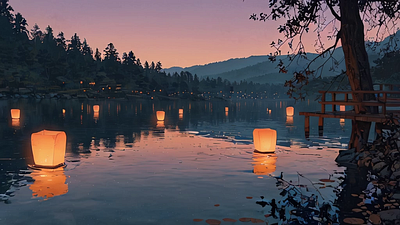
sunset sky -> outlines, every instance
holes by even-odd
[[[36,22],[43,31],[49,24],[57,35],[62,30],[68,40],[76,32],[82,40],[86,38],[89,44],[93,49],[98,48],[102,52],[110,41],[114,44],[121,56],[123,52],[133,51],[142,61],[161,61],[164,68],[175,66],[187,66],[198,65],[235,58],[247,57],[253,55],[266,55],[274,50],[268,44],[282,36],[276,30],[278,24],[273,22],[262,22],[249,20],[249,16],[253,13],[266,12],[268,8],[268,0],[128,0],[70,0],[66,1],[58,0],[10,0],[9,2],[16,12],[20,12],[28,20],[29,30]]]

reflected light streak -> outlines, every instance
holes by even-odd
[[[276,164],[277,158],[276,154],[269,154],[253,153],[253,163],[252,161],[253,167],[253,173],[257,175],[268,175],[275,172],[276,170]]]
[[[59,168],[57,169],[50,169],[34,170],[31,174],[31,176],[34,180],[33,184],[30,185],[29,188],[32,192],[32,198],[42,198],[47,201],[50,198],[66,194],[68,191],[68,185],[66,182],[66,177],[64,173],[64,168]]]

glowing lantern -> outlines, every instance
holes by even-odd
[[[65,114],[66,112],[66,110],[64,109],[62,109],[62,113]]]
[[[34,183],[29,186],[30,190],[32,190],[32,197],[40,197],[46,199],[65,194],[68,192],[68,184],[66,184],[66,177],[63,168],[59,168],[57,169],[47,169],[35,170],[31,173],[31,177],[34,179]]]
[[[293,116],[294,114],[294,107],[290,106],[291,107],[287,107],[286,110],[286,115],[289,116]]]
[[[340,105],[340,111],[346,111],[345,105]]]
[[[268,175],[276,171],[276,163],[277,159],[276,154],[270,154],[266,155],[264,154],[254,153],[253,156],[253,173],[257,175]]]
[[[165,119],[165,112],[163,111],[158,111],[156,112],[157,120],[162,121]]]
[[[32,133],[31,138],[32,151],[34,160],[35,166],[39,167],[43,167],[54,168],[61,166],[64,164],[65,151],[66,147],[66,133],[63,131],[54,131],[44,130],[36,133]]]
[[[183,114],[183,109],[179,109],[179,114]]]
[[[229,107],[225,107],[225,112],[228,112],[229,111]]]
[[[99,112],[99,105],[94,105],[93,108],[94,113],[95,112]]]
[[[183,118],[183,114],[179,114],[179,119],[182,120]]]
[[[271,114],[271,109],[269,109],[268,113]]]
[[[345,125],[345,120],[346,119],[342,118],[340,120],[340,126],[343,128]]]
[[[271,152],[271,153],[275,151],[277,137],[277,133],[276,130],[275,130],[267,128],[265,129],[254,129],[253,134],[253,139],[254,145],[256,150],[260,152]]]
[[[11,109],[11,118],[14,119],[20,119],[20,109]]]

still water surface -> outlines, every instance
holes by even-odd
[[[298,115],[298,111],[311,111],[320,109],[316,102],[303,102],[252,100],[234,102],[214,101],[199,102],[179,101],[160,102],[156,101],[128,101],[106,100],[101,101],[13,100],[0,100],[0,177],[1,181],[0,194],[13,193],[7,204],[0,204],[0,224],[205,224],[206,219],[214,219],[251,217],[261,219],[271,223],[279,220],[264,217],[270,210],[270,206],[262,207],[254,203],[262,194],[267,199],[281,199],[274,177],[283,172],[285,180],[291,180],[295,184],[308,185],[301,188],[305,195],[318,194],[309,180],[298,176],[297,171],[315,183],[337,171],[344,171],[344,167],[338,167],[334,161],[339,150],[346,149],[351,126],[349,121],[325,120],[325,137],[317,137],[317,120],[311,119],[311,140],[304,139],[304,118]],[[67,135],[66,167],[55,171],[33,170],[26,166],[32,163],[30,134],[44,129],[63,130]],[[271,128],[277,130],[277,148],[275,154],[256,154],[252,141],[252,132],[254,128]],[[334,201],[335,195],[331,187],[321,188],[317,186],[322,195],[320,201]],[[15,122],[10,119],[11,108],[21,108],[21,119]],[[158,109],[167,112],[164,123],[157,123],[155,113]],[[286,117],[285,108],[290,105],[295,107],[295,117]],[[100,113],[94,113],[92,107],[96,104],[100,106]],[[334,178],[333,187],[340,181]],[[179,115],[179,108],[183,108],[183,114]],[[193,219],[205,219],[194,223]],[[222,224],[233,224],[227,221]]]

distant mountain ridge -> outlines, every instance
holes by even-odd
[[[307,59],[299,58],[292,62],[288,69],[288,74],[279,73],[277,66],[278,62],[272,62],[269,60],[267,55],[253,56],[245,58],[236,58],[220,62],[216,62],[204,65],[198,65],[184,68],[178,67],[173,67],[163,70],[167,73],[172,73],[176,72],[187,71],[193,74],[197,74],[201,78],[209,77],[214,78],[221,77],[222,79],[226,79],[232,82],[242,80],[251,81],[259,83],[283,83],[292,77],[294,71],[298,71],[304,68],[310,60],[314,59],[319,54],[313,53],[307,53]],[[339,61],[336,69],[332,71],[332,62],[327,63],[321,73],[323,77],[327,77],[337,75],[345,70],[344,58],[342,49],[339,46],[334,53],[335,59]],[[379,51],[385,47],[384,44],[389,42],[389,38],[385,38],[376,48],[376,50],[373,50],[367,47],[367,52],[369,56],[370,65],[373,66],[375,65],[373,61],[383,56],[379,55]],[[315,69],[327,59],[321,56],[313,64],[311,69]],[[286,54],[278,57],[284,61],[285,65],[289,65],[289,60]],[[400,30],[395,35],[395,43],[399,44]]]

